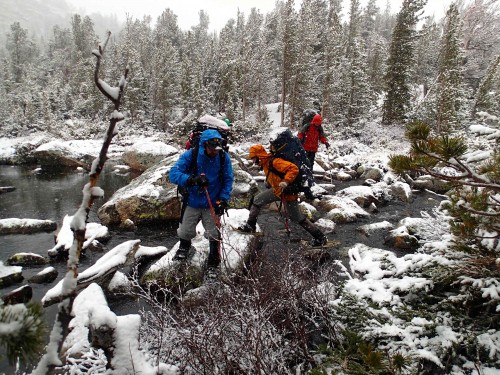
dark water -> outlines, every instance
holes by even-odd
[[[8,166],[0,165],[0,187],[12,186],[16,189],[11,192],[0,194],[0,219],[11,218],[22,218],[48,220],[54,221],[60,226],[65,215],[73,215],[81,204],[83,187],[89,180],[88,174],[72,172],[49,172],[33,173],[33,168],[21,166]],[[15,253],[24,252],[36,253],[47,257],[47,251],[54,246],[54,232],[25,235],[6,235],[0,236],[0,259],[5,263],[8,258]],[[106,245],[108,250],[123,242],[132,239],[141,239],[141,244],[145,246],[156,246],[160,245],[171,246],[176,241],[174,228],[163,225],[155,227],[140,228],[135,232],[126,232],[110,229],[111,239]],[[114,174],[110,165],[101,175],[98,184],[105,192],[104,198],[96,201],[89,215],[89,222],[99,222],[96,212],[101,205],[109,199],[116,190],[130,182],[135,175],[120,175]],[[31,284],[33,291],[33,301],[40,301],[47,291],[55,285],[64,275],[66,271],[66,263],[62,261],[55,261],[49,264],[58,270],[59,276],[55,281],[49,284]],[[23,268],[24,281],[1,290],[2,295],[23,285],[28,284],[26,280],[47,266],[29,268]],[[117,314],[137,313],[137,305],[123,301],[114,301],[113,309]],[[103,253],[87,251],[80,261],[80,271],[90,267]],[[45,319],[51,328],[57,312],[57,305],[45,308]],[[5,357],[0,352],[0,373],[10,374],[14,371],[5,363]]]

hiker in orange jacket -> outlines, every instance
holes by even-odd
[[[313,238],[310,243],[313,246],[321,246],[327,244],[327,238],[319,228],[309,220],[300,212],[298,204],[298,195],[295,193],[286,193],[285,188],[292,183],[299,173],[299,168],[293,163],[278,157],[274,158],[272,154],[268,153],[262,145],[257,144],[250,147],[249,152],[249,157],[254,163],[262,168],[266,177],[266,182],[271,188],[264,191],[256,195],[250,208],[249,218],[245,224],[238,229],[244,232],[252,233],[256,231],[257,218],[262,207],[276,201],[282,201],[285,206],[285,211],[291,220],[297,223],[313,236]],[[272,168],[284,176],[282,177],[272,171]],[[272,166],[270,168],[270,162],[273,157]]]
[[[317,114],[312,119],[310,124],[305,124],[297,135],[297,136],[301,141],[309,159],[311,163],[311,167],[313,167],[316,153],[318,149],[319,142],[323,143],[327,149],[331,146],[330,145],[326,137],[325,138],[324,130],[322,126],[322,119],[321,115]]]

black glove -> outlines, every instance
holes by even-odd
[[[202,174],[202,175],[196,177],[195,184],[196,185],[203,188],[208,187],[209,183],[209,182],[206,176]]]
[[[223,213],[227,210],[228,204],[226,200],[220,200],[219,202],[218,200],[214,206],[214,210],[216,215],[221,216],[225,214]]]
[[[330,145],[327,141],[325,144],[327,150],[330,146]]]
[[[190,187],[195,185],[195,181],[196,177],[195,175],[190,175],[187,180],[186,183],[187,186]]]
[[[195,186],[195,185],[203,188],[208,186],[209,184],[209,182],[205,175],[200,175],[198,176],[192,175],[188,178],[187,182],[187,186]]]

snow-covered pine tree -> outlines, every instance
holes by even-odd
[[[293,96],[297,93],[293,86],[294,83],[293,78],[294,68],[298,58],[299,58],[298,51],[297,35],[298,31],[298,22],[297,15],[294,9],[294,0],[288,0],[283,4],[278,3],[278,24],[276,41],[278,46],[277,51],[279,54],[279,73],[281,88],[281,93],[280,97],[281,103],[281,125],[286,127],[285,120],[285,105],[288,104],[287,101],[294,103],[296,98]],[[294,125],[290,122],[289,127]]]
[[[405,120],[407,116],[407,111],[410,103],[411,93],[411,73],[415,63],[415,41],[416,33],[415,26],[419,18],[419,13],[427,0],[404,0],[402,6],[401,10],[398,14],[396,24],[394,28],[385,78],[387,94],[383,106],[383,123],[388,124]]]
[[[375,97],[373,94],[368,77],[366,64],[367,60],[364,50],[361,46],[360,32],[361,22],[361,13],[359,0],[351,0],[349,29],[348,34],[346,54],[347,65],[346,78],[343,85],[346,91],[346,102],[344,106],[347,123],[351,125],[359,121],[360,117],[367,113]]]
[[[72,66],[71,73],[71,82],[74,110],[76,115],[80,117],[87,118],[99,117],[105,103],[102,97],[92,84],[94,71],[92,62],[92,55],[91,51],[93,46],[97,46],[97,37],[94,31],[93,22],[87,15],[83,19],[79,14],[74,14],[71,20],[71,27],[73,42],[71,57],[71,62]],[[103,70],[107,69],[104,65]]]
[[[322,114],[323,118],[328,118],[332,122],[337,122],[340,108],[340,101],[338,95],[339,91],[340,73],[339,69],[342,65],[342,50],[343,46],[342,27],[340,22],[341,2],[338,0],[330,0],[327,13],[324,47],[324,72],[321,80]]]
[[[498,116],[500,115],[500,53],[491,63],[476,93],[473,110],[473,114],[475,114],[479,111],[486,111],[493,115]]]
[[[463,22],[463,44],[465,61],[464,72],[464,80],[468,86],[476,90],[483,77],[485,76],[488,65],[500,52],[500,20],[499,4],[498,0],[475,0],[467,2],[466,7],[460,8],[459,7]]]
[[[439,133],[448,131],[454,128],[457,128],[464,116],[465,99],[465,95],[462,83],[463,72],[462,67],[463,56],[460,45],[462,40],[460,16],[456,4],[452,3],[447,11],[444,32],[441,42],[439,61],[437,93],[436,124],[436,129]]]
[[[26,65],[34,61],[35,57],[39,54],[39,50],[34,40],[28,37],[28,30],[21,27],[20,22],[15,22],[10,27],[10,31],[7,35],[6,47],[10,56],[11,68],[13,77],[16,83],[21,83],[25,72]]]
[[[442,31],[442,27],[436,24],[432,16],[426,19],[419,32],[419,37],[416,44],[416,67],[413,78],[415,88],[415,99],[408,117],[411,120],[420,120],[429,123],[434,123],[436,116],[436,97],[438,70],[438,64],[440,48],[439,42],[441,38]]]

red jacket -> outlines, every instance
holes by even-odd
[[[319,141],[324,144],[327,144],[328,142],[327,138],[325,137],[323,128],[321,124],[305,124],[297,136],[303,144],[305,151],[316,152],[318,151],[318,147]]]

